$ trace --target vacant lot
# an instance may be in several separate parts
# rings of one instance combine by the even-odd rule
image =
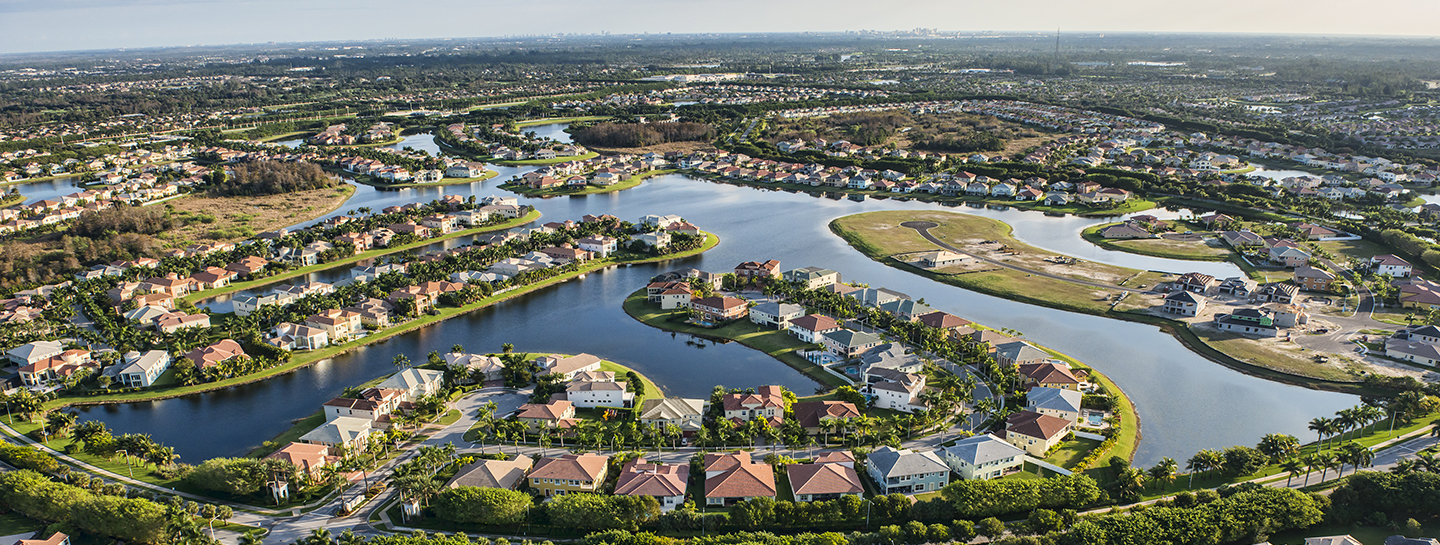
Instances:
[[[355,190],[352,186],[347,185],[339,188],[330,188],[255,197],[226,197],[188,196],[166,203],[167,208],[185,225],[166,234],[173,244],[178,245],[199,241],[231,241],[250,237],[259,233],[295,224],[328,214],[339,208]]]

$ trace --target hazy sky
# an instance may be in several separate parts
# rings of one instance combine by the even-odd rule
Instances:
[[[1440,13],[1440,0],[1215,0],[1188,3],[1172,0],[653,0],[444,0],[423,2],[391,0],[0,0],[0,53],[258,42],[385,38],[466,37],[563,32],[584,33],[695,32],[893,30],[919,27],[973,31],[1017,31],[1061,29],[1072,31],[1235,32],[1435,36]]]

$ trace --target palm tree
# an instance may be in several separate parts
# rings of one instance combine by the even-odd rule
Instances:
[[[1317,433],[1320,451],[1324,449],[1324,441],[1327,434],[1332,428],[1332,423],[1331,419],[1323,417],[1316,417],[1309,422],[1308,429]]]
[[[1146,473],[1140,469],[1131,467],[1124,470],[1116,477],[1117,481],[1117,487],[1120,492],[1122,497],[1137,497],[1144,488],[1146,480]]]
[[[1286,487],[1289,487],[1294,476],[1305,468],[1305,464],[1297,458],[1289,458],[1281,464],[1282,469],[1288,472]]]
[[[239,539],[239,545],[263,545],[263,538],[259,536],[260,531],[256,531],[246,532],[241,535]]]
[[[303,540],[305,545],[333,545],[333,540],[331,532],[324,527],[313,529],[310,535]]]
[[[1350,464],[1357,470],[1362,467],[1368,467],[1374,462],[1374,452],[1370,449],[1357,442],[1353,442],[1348,444],[1342,449],[1347,457]]]
[[[1406,459],[1400,459],[1390,470],[1391,473],[1399,475],[1406,475],[1414,473],[1420,469],[1419,464],[1416,460]]]
[[[1339,467],[1339,461],[1334,453],[1327,452],[1323,452],[1316,455],[1315,459],[1317,466],[1322,469],[1321,483],[1324,482],[1329,470]]]
[[[1308,476],[1314,469],[1320,467],[1319,455],[1315,454],[1311,454],[1302,457],[1301,460],[1305,467],[1305,472],[1304,481],[1301,487],[1308,486]]]
[[[1165,456],[1160,462],[1148,470],[1148,472],[1151,482],[1163,485],[1173,481],[1179,464],[1173,459]]]

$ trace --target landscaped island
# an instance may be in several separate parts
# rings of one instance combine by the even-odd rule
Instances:
[[[1320,388],[1353,391],[1361,388],[1361,378],[1340,356],[1321,361],[1294,345],[1235,334],[1205,321],[1185,321],[1185,308],[1174,293],[1159,292],[1156,288],[1182,285],[1199,279],[1212,293],[1220,282],[1206,275],[1189,274],[1178,277],[1075,260],[1035,249],[1009,236],[1009,227],[1000,221],[949,212],[888,211],[852,215],[832,221],[831,230],[872,259],[956,286],[1012,300],[1161,326],[1205,357],[1240,370],[1268,378]],[[1247,279],[1239,279],[1258,294],[1263,286]],[[1276,288],[1272,291],[1293,294],[1294,288]],[[1193,303],[1187,316],[1196,316]],[[920,233],[925,230],[934,240],[928,239]]]

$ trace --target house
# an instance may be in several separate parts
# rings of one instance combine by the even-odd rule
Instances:
[[[949,266],[962,263],[964,259],[962,255],[945,250],[925,252],[918,255],[918,261],[924,268],[937,268]]]
[[[1373,268],[1376,274],[1384,275],[1396,278],[1403,277],[1409,277],[1413,271],[1413,266],[1403,259],[1392,254],[1385,254],[1387,255],[1375,256],[1370,259],[1370,264]]]
[[[375,388],[383,390],[397,390],[403,392],[402,401],[416,401],[424,397],[434,395],[441,391],[444,381],[444,372],[428,369],[410,368],[395,374],[378,384]]]
[[[815,267],[806,267],[785,272],[782,277],[787,282],[796,282],[804,284],[805,289],[814,289],[839,283],[841,279],[840,273],[832,270]]]
[[[247,256],[226,266],[225,269],[239,275],[250,276],[262,271],[269,262],[261,257],[253,256]]]
[[[524,480],[526,475],[535,463],[533,459],[524,455],[517,455],[513,460],[479,460],[462,466],[444,486],[448,488],[468,487],[516,490]]]
[[[306,318],[304,325],[310,327],[324,330],[330,341],[339,342],[348,338],[363,330],[360,313],[353,311],[338,309],[329,309]]]
[[[1017,340],[997,345],[994,354],[995,359],[1002,365],[1026,365],[1046,361],[1051,357],[1048,353],[1025,342]]]
[[[60,354],[64,352],[63,344],[58,341],[36,341],[14,347],[6,352],[7,358],[18,366],[30,365]]]
[[[1308,291],[1317,291],[1330,292],[1335,281],[1335,275],[1322,269],[1308,266],[1297,267],[1294,272],[1294,280],[1300,289]]]
[[[872,406],[880,408],[908,413],[928,409],[928,405],[918,397],[925,387],[925,376],[883,368],[876,368],[869,371],[865,376],[866,384],[863,393],[873,396]]]
[[[210,345],[192,350],[183,356],[195,365],[196,369],[203,370],[216,366],[231,359],[247,357],[242,347],[235,341],[231,339],[223,339]]]
[[[329,345],[329,338],[327,332],[323,329],[285,322],[275,326],[272,337],[266,340],[267,344],[288,350],[315,350]]]
[[[1384,354],[1388,357],[1433,366],[1440,364],[1440,349],[1434,344],[1413,340],[1391,338],[1385,341]]]
[[[618,240],[612,237],[600,235],[584,238],[577,240],[576,245],[582,250],[592,253],[595,257],[604,258],[609,256],[618,250]]]
[[[808,464],[790,464],[785,467],[794,500],[798,502],[822,501],[833,500],[845,496],[859,497],[863,492],[863,487],[858,474],[852,467],[837,463],[812,463]]]
[[[952,446],[940,449],[940,456],[950,468],[964,480],[989,480],[1019,471],[1023,468],[1025,451],[989,434],[981,434],[959,440]]]
[[[1077,424],[1080,418],[1082,394],[1076,390],[1045,387],[1030,388],[1026,395],[1026,410],[1063,419]]]
[[[71,545],[71,541],[70,536],[62,532],[54,532],[51,536],[45,539],[21,539],[14,542],[14,545]]]
[[[860,371],[862,375],[869,375],[871,371],[883,368],[898,371],[904,373],[921,373],[925,361],[918,355],[908,351],[899,343],[886,343],[877,346],[865,352],[860,355]]]
[[[476,382],[493,382],[503,380],[504,364],[499,358],[492,356],[472,354],[448,353],[443,356],[445,360],[447,368],[451,369],[455,376],[455,382],[461,384],[472,384]]]
[[[754,261],[744,262],[736,266],[733,273],[740,279],[767,277],[779,278],[782,272],[779,271],[780,261],[771,259],[764,262],[756,262]]]
[[[1226,279],[1220,283],[1217,291],[1221,294],[1226,294],[1238,297],[1247,297],[1254,292],[1259,283],[1247,277],[1232,277]]]
[[[723,412],[723,417],[741,425],[751,419],[762,418],[768,421],[772,427],[778,428],[782,424],[787,404],[782,387],[774,385],[760,386],[753,392],[728,393],[721,397]]]
[[[327,446],[318,444],[295,442],[291,442],[275,452],[267,456],[266,459],[277,459],[288,463],[295,467],[298,475],[308,478],[318,478],[322,476],[324,468],[338,464],[340,460],[336,457],[331,455]]]
[[[1286,267],[1297,267],[1305,265],[1311,260],[1311,254],[1295,246],[1283,245],[1276,245],[1269,248],[1269,259],[1273,262],[1279,263]]]
[[[690,308],[700,314],[701,321],[717,324],[738,319],[744,316],[747,308],[747,303],[741,299],[725,296],[711,296],[713,297],[692,298],[690,302]]]
[[[805,309],[803,306],[785,303],[768,302],[751,307],[749,315],[752,322],[760,325],[782,330],[788,329],[791,320],[803,317]]]
[[[703,467],[706,474],[704,489],[706,505],[717,506],[727,506],[750,498],[763,497],[773,498],[776,493],[773,468],[768,464],[752,462],[747,451],[734,454],[706,454]]]
[[[1079,391],[1082,382],[1066,364],[1049,361],[1020,365],[1018,371],[1025,379],[1025,384],[1030,387],[1036,387]]]
[[[1254,308],[1240,308],[1228,314],[1217,314],[1214,319],[1214,323],[1217,329],[1224,331],[1266,337],[1277,337],[1279,332],[1271,316],[1263,310]]]
[[[796,421],[810,434],[818,434],[825,431],[836,422],[841,422],[862,416],[860,412],[854,404],[848,402],[834,401],[813,401],[809,402],[796,402],[791,408]]]
[[[193,328],[206,328],[210,327],[210,320],[208,314],[201,314],[191,315],[179,311],[175,311],[167,314],[156,319],[155,324],[157,330],[163,333],[174,333],[182,329]]]
[[[1044,457],[1049,449],[1063,441],[1070,432],[1073,423],[1067,420],[1027,410],[1014,413],[1007,419],[1006,434],[1006,441],[1036,457]]]
[[[943,329],[955,333],[970,326],[972,322],[951,314],[941,311],[936,311],[919,316],[915,320],[928,327]]]
[[[909,495],[937,491],[947,485],[950,469],[934,452],[915,452],[908,449],[895,449],[889,446],[883,446],[871,452],[868,457],[867,472],[877,486],[879,493],[887,495],[896,493]]]
[[[685,433],[696,432],[702,427],[704,414],[709,402],[703,399],[694,399],[667,397],[665,398],[650,398],[645,400],[638,415],[638,419],[642,425],[653,426],[663,429],[672,425],[677,426]]]
[[[923,304],[913,300],[907,299],[896,299],[877,306],[881,310],[887,312],[904,321],[915,321],[919,316],[935,312],[935,310]]]
[[[653,282],[647,286],[647,301],[652,302],[659,302],[661,310],[667,310],[688,307],[693,297],[693,290],[688,282],[677,281],[673,282]]]
[[[1271,303],[1263,305],[1262,309],[1270,314],[1273,322],[1277,327],[1286,328],[1292,328],[1308,323],[1309,316],[1305,308],[1297,305],[1282,303]]]
[[[586,380],[580,377],[568,383],[566,387],[566,398],[578,408],[610,407],[627,408],[632,406],[635,393],[627,391],[627,382],[615,382],[612,375],[609,380]]]
[[[1315,537],[1305,538],[1305,545],[1365,545],[1361,541],[1349,535],[1340,535],[1338,536]]]
[[[826,333],[836,331],[841,329],[839,322],[827,316],[816,314],[812,314],[791,320],[788,331],[802,342],[811,343],[819,342],[819,337]]]
[[[22,366],[17,370],[22,384],[29,386],[37,386],[50,381],[57,380],[70,376],[82,368],[98,369],[99,364],[93,360],[91,352],[87,350],[72,349],[28,365]]]
[[[1298,287],[1292,284],[1284,283],[1268,283],[1257,288],[1250,296],[1250,301],[1254,303],[1262,303],[1271,302],[1276,303],[1289,304],[1293,302],[1295,297],[1298,293]]]
[[[516,411],[516,417],[518,421],[525,423],[528,427],[537,429],[550,428],[567,428],[574,424],[575,408],[569,400],[552,400],[545,404],[526,404],[519,407]]]
[[[598,371],[602,360],[593,355],[582,353],[573,356],[565,357],[558,355],[543,356],[535,360],[536,364],[540,366],[544,374],[559,374],[564,381],[573,380],[578,373]]]
[[[1155,235],[1137,222],[1128,221],[1122,223],[1103,228],[1098,232],[1102,237],[1108,239],[1126,239],[1155,238]]]
[[[843,358],[849,358],[854,357],[879,345],[883,341],[878,335],[870,333],[856,331],[848,329],[837,329],[819,335],[821,346],[836,356]]]
[[[608,469],[609,456],[590,453],[577,455],[568,454],[557,457],[546,457],[537,461],[529,476],[530,489],[546,497],[574,493],[596,493],[605,482]]]
[[[360,393],[357,397],[337,397],[325,402],[322,406],[326,420],[330,421],[340,418],[360,418],[371,422],[373,426],[380,428],[388,427],[389,415],[395,412],[400,406],[402,402],[402,392],[388,389],[368,388]]]
[[[1187,291],[1203,295],[1210,293],[1212,289],[1216,287],[1216,281],[1215,277],[1205,274],[1196,272],[1182,274],[1174,281],[1175,287]]]
[[[130,387],[150,387],[170,366],[172,359],[168,352],[157,350],[151,350],[144,353],[132,352],[125,354],[123,367],[116,373],[116,377],[123,386]]]
[[[862,288],[844,293],[845,296],[854,298],[860,301],[864,306],[877,307],[888,302],[900,299],[911,299],[908,295],[884,288]]]
[[[1187,291],[1176,291],[1165,297],[1161,310],[1162,312],[1192,317],[1197,316],[1203,311],[1207,303],[1207,297]]]
[[[622,468],[617,477],[614,494],[630,496],[650,496],[655,498],[659,504],[661,511],[669,511],[683,505],[689,481],[690,466],[681,464],[650,463],[642,457],[629,462]]]

